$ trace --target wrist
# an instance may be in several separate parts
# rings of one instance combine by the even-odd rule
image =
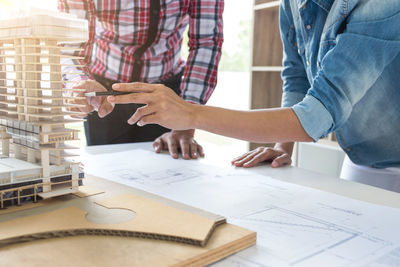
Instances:
[[[275,149],[280,150],[290,155],[291,156],[293,152],[294,144],[294,142],[288,142],[284,143],[276,143],[274,147]]]
[[[190,111],[189,112],[190,116],[189,125],[190,123],[190,128],[197,129],[201,129],[201,110],[202,106],[198,104],[190,104],[190,108],[189,106]]]
[[[194,137],[195,129],[189,129],[185,130],[171,130],[171,133],[184,134],[191,135],[189,136]]]

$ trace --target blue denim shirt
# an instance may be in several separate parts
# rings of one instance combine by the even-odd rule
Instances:
[[[292,107],[305,131],[316,141],[331,132],[336,131],[338,142],[354,163],[379,168],[400,166],[400,0],[282,0],[280,11],[280,23],[284,52],[282,77],[283,81],[283,90],[282,107]]]

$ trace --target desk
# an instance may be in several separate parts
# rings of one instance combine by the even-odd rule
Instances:
[[[272,168],[268,165],[262,165],[247,170],[231,168],[230,163],[231,158],[238,155],[230,155],[228,151],[219,151],[219,148],[210,144],[205,145],[206,158],[195,161],[175,160],[166,155],[158,155],[154,153],[150,143],[129,144],[87,147],[83,151],[83,159],[87,173],[113,180],[114,174],[119,171],[124,171],[118,182],[123,182],[177,201],[226,216],[232,222],[258,232],[257,246],[250,248],[216,264],[216,266],[283,266],[288,265],[303,266],[335,266],[353,264],[357,266],[368,264],[386,264],[388,260],[400,266],[400,234],[398,228],[400,221],[400,194],[368,186],[321,175],[316,173],[289,166],[277,169]],[[196,171],[202,178],[190,177],[184,181],[162,184],[147,183],[146,179],[137,180],[140,175],[149,172],[148,176],[164,174],[160,179],[166,177],[173,168],[182,168],[182,173],[187,169]],[[119,164],[124,170],[109,172],[108,167]],[[306,231],[295,227],[308,227],[311,231]],[[117,159],[110,166],[110,157]],[[274,228],[278,223],[280,227]],[[290,224],[292,228],[286,228]]]
[[[291,183],[309,187],[333,193],[347,197],[376,204],[383,205],[400,209],[400,194],[393,192],[370,186],[339,179],[336,177],[325,176],[318,173],[291,166],[287,166],[282,168],[272,168],[267,164],[248,169],[254,172],[263,175],[272,177],[275,179]],[[85,147],[83,150],[83,161],[85,162],[90,155],[95,155],[130,151],[137,149],[141,149],[153,152],[152,143],[142,143],[115,145],[97,146]],[[217,145],[210,144],[203,145],[206,154],[206,158],[196,161],[200,164],[215,164],[222,167],[230,167],[230,161],[235,157],[240,155],[233,155],[227,151],[220,151]],[[154,154],[154,160],[157,160],[157,154]]]

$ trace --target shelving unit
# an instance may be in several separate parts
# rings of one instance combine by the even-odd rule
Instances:
[[[251,66],[251,109],[255,109],[279,107],[281,106],[282,83],[280,74],[282,70],[282,48],[279,29],[279,7],[280,1],[262,0],[254,0],[253,29],[252,61]],[[261,144],[250,143],[250,149],[253,149],[261,145]]]

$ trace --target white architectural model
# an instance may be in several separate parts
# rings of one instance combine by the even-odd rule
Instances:
[[[87,41],[88,33],[88,26],[87,21],[78,19],[67,14],[51,13],[35,10],[27,17],[4,20],[0,20],[0,136],[1,140],[0,177],[0,208],[14,204],[19,204],[29,198],[36,202],[38,196],[46,198],[77,192],[82,177],[79,163],[72,161],[70,157],[75,155],[69,154],[64,150],[75,148],[64,144],[65,141],[78,140],[78,131],[66,127],[67,124],[78,121],[68,117],[77,113],[68,110],[78,105],[70,101],[77,98],[65,93],[65,83],[62,79],[62,68],[80,59],[72,55],[81,49],[77,47],[71,47],[71,43],[79,43]],[[71,59],[69,64],[63,64],[65,59]]]

